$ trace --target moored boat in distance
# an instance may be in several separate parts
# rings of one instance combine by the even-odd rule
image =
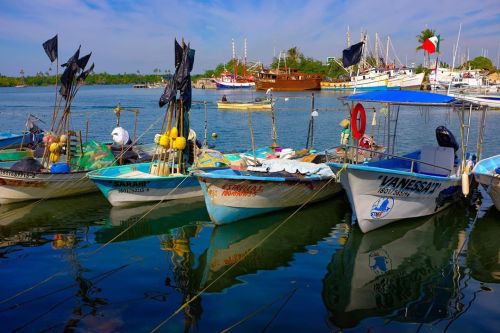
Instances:
[[[323,76],[319,74],[310,74],[304,73],[296,69],[289,68],[282,70],[278,68],[274,70],[266,70],[264,69],[259,72],[256,78],[256,90],[266,90],[271,89],[275,91],[292,91],[315,90],[321,89],[321,83]]]
[[[352,76],[349,81],[321,81],[321,90],[326,90],[383,90],[387,89],[389,75],[385,73],[381,73],[373,69],[357,75]]]
[[[496,155],[479,161],[475,166],[472,172],[477,182],[483,186],[490,196],[496,208],[496,209],[500,211],[500,155]]]
[[[246,38],[245,40],[243,70],[242,75],[238,75],[238,59],[236,58],[234,40],[232,40],[232,53],[233,73],[231,73],[227,70],[224,70],[220,77],[212,79],[216,85],[217,89],[243,89],[254,88],[255,84],[253,76],[247,73],[247,66],[246,62],[247,56],[247,49]]]
[[[267,98],[263,100],[257,98],[256,100],[252,101],[245,102],[237,101],[217,101],[217,107],[220,109],[246,110],[271,110],[273,106],[272,100]]]

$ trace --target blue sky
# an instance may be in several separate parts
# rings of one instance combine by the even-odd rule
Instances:
[[[458,53],[465,54],[468,47],[472,59],[487,50],[489,56],[496,64],[500,37],[500,4],[498,0],[467,1],[463,0],[422,0],[418,1],[394,0],[363,1],[357,0],[290,0],[260,0],[238,1],[206,0],[202,1],[184,0],[125,0],[121,1],[113,0],[1,0],[0,5],[0,72],[4,75],[18,75],[22,67],[28,76],[48,69],[51,65],[41,46],[45,40],[59,33],[59,54],[61,62],[67,60],[81,43],[83,54],[92,50],[97,72],[119,73],[132,72],[152,73],[154,68],[173,69],[173,39],[184,37],[196,51],[194,73],[200,73],[231,58],[231,39],[235,38],[237,55],[243,56],[243,39],[247,38],[249,59],[269,64],[274,53],[296,46],[307,56],[322,60],[329,56],[339,56],[345,45],[346,30],[349,25],[353,41],[358,41],[362,30],[367,30],[372,40],[376,31],[384,41],[390,36],[398,57],[403,63],[422,62],[423,55],[415,51],[417,34],[426,27],[434,29],[444,38],[441,57],[451,64],[453,45],[456,41],[460,22],[462,26]],[[389,58],[395,58],[391,50]]]

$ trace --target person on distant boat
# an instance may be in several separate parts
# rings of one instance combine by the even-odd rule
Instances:
[[[227,98],[226,95],[223,95],[221,101],[223,102],[227,102]]]
[[[347,119],[343,119],[339,124],[343,129],[342,128],[341,135],[340,144],[343,145],[347,145],[349,144],[350,130],[349,125],[350,127],[350,121]]]

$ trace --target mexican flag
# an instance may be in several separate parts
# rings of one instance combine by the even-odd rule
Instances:
[[[425,50],[430,54],[434,53],[435,52],[439,52],[440,38],[439,34],[438,36],[434,36],[429,38],[425,40],[421,47],[421,48]]]

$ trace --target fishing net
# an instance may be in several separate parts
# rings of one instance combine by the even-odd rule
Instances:
[[[114,156],[110,148],[105,144],[101,144],[95,141],[91,140],[86,143],[83,148],[84,153],[82,157],[77,160],[77,164],[80,169],[87,170],[93,170],[105,167],[110,166],[114,163]]]

